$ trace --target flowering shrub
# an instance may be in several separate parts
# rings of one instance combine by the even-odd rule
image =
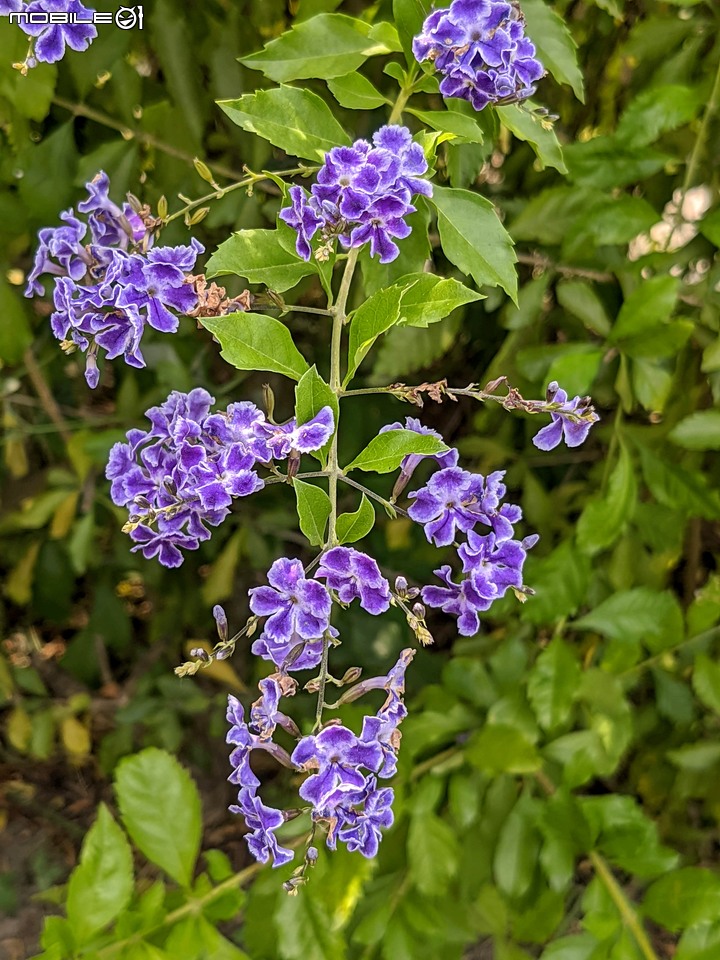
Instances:
[[[458,467],[458,452],[418,421],[388,425],[343,469],[338,461],[339,401],[353,392],[345,389],[373,341],[401,318],[401,301],[429,279],[431,291],[444,281],[437,275],[411,274],[389,290],[397,295],[390,303],[385,290],[350,311],[351,285],[362,248],[385,265],[400,257],[398,242],[410,238],[414,196],[433,198],[426,155],[407,127],[391,122],[365,141],[328,150],[309,195],[301,185],[290,186],[278,218],[297,234],[295,249],[301,261],[326,264],[327,318],[332,327],[329,383],[315,374],[308,403],[313,417],[277,424],[248,400],[232,404],[223,412],[209,413],[214,399],[202,388],[170,395],[164,405],[147,410],[151,431],[133,430],[111,450],[107,470],[113,501],[131,511],[125,529],[145,556],[173,569],[183,563],[183,550],[195,550],[229,514],[233,500],[258,493],[269,482],[283,482],[295,487],[300,528],[321,553],[307,570],[299,559],[278,558],[267,573],[268,585],[250,589],[251,619],[231,640],[178,669],[181,677],[232,651],[237,640],[263,626],[251,652],[273,663],[277,672],[265,681],[246,725],[242,704],[231,696],[228,711],[234,783],[240,788],[234,812],[245,815],[249,849],[260,860],[281,867],[295,856],[274,837],[289,814],[264,805],[257,796],[258,781],[247,760],[251,749],[264,749],[290,769],[310,772],[298,793],[309,804],[313,828],[307,845],[314,848],[317,825],[325,825],[329,848],[339,840],[370,858],[376,854],[383,829],[392,825],[392,788],[378,788],[378,780],[394,775],[403,718],[404,673],[413,651],[407,649],[384,681],[362,681],[339,699],[337,707],[381,683],[389,697],[377,714],[364,716],[360,737],[325,713],[331,649],[342,641],[331,621],[333,603],[347,606],[355,599],[373,616],[399,605],[420,644],[432,643],[422,602],[409,607],[406,580],[393,593],[372,556],[340,545],[370,532],[375,517],[371,507],[366,528],[347,537],[339,531],[338,486],[353,469],[384,474],[401,469],[391,502],[352,480],[361,493],[423,525],[427,539],[438,547],[456,547],[465,577],[456,584],[448,564],[435,571],[446,586],[425,586],[420,592],[424,603],[457,617],[458,633],[472,637],[480,628],[480,616],[511,587],[522,600],[531,592],[521,579],[526,553],[539,537],[512,538],[523,511],[506,502],[502,470],[485,477]],[[77,205],[87,224],[69,210],[60,217],[68,226],[43,229],[26,295],[42,294],[41,275],[55,276],[53,331],[64,347],[86,351],[88,386],[98,386],[97,352],[143,367],[140,343],[146,322],[163,334],[177,331],[177,313],[197,315],[198,296],[192,271],[203,246],[197,242],[174,248],[153,245],[164,221],[130,200],[121,208],[109,198],[109,178],[102,172],[87,186],[88,199]],[[502,3],[477,6],[456,0],[447,15],[432,14],[413,43],[414,54],[452,72],[500,63],[528,82],[540,75],[516,9]],[[199,321],[219,339],[227,360],[242,369],[252,368],[261,346],[265,369],[281,372],[292,363],[302,405],[307,366],[283,324],[264,315],[205,312]],[[563,436],[572,447],[583,441],[597,416],[588,398],[568,401],[566,392],[551,383],[546,402],[514,400],[530,413],[551,412],[552,422],[534,440],[544,450],[557,446]],[[290,755],[273,741],[279,700],[297,692],[289,674],[320,667],[314,733],[301,739]],[[409,509],[397,507],[397,496],[426,456],[437,466],[426,486],[407,493]],[[319,454],[324,470],[300,473],[303,454]],[[342,328],[350,324],[347,376],[342,382]],[[433,319],[438,320],[471,292],[458,283],[454,297]],[[464,391],[482,400],[495,399],[496,382],[482,392],[471,386]],[[291,890],[306,879],[307,858],[286,885]],[[332,290],[332,271],[337,264],[342,274],[337,296]],[[228,621],[221,608],[214,613],[224,635]],[[305,482],[326,477],[329,491]],[[264,480],[256,470],[258,463],[270,471]],[[233,268],[242,274],[244,263],[234,259]],[[332,402],[317,409],[320,394]],[[495,77],[496,97],[503,87]]]
[[[632,900],[647,879],[646,916],[663,923],[663,905],[686,879],[701,903],[715,903],[715,874],[698,867],[684,874],[647,815],[614,781],[636,738],[672,717],[697,722],[668,659],[685,640],[712,641],[713,591],[687,617],[666,586],[668,538],[679,544],[684,530],[666,512],[683,497],[683,516],[720,516],[717,498],[690,467],[664,466],[656,454],[656,426],[670,406],[671,358],[691,341],[691,321],[671,318],[679,284],[659,259],[623,270],[624,231],[648,226],[648,201],[613,172],[618,161],[670,178],[672,165],[639,140],[663,123],[641,105],[610,144],[583,137],[563,151],[547,111],[526,101],[537,94],[568,117],[571,109],[544,74],[581,92],[582,83],[567,28],[544,0],[455,2],[431,11],[422,0],[397,0],[351,16],[302,2],[291,27],[241,62],[276,84],[219,104],[240,134],[192,97],[193,58],[157,54],[180,107],[164,124],[197,123],[201,132],[240,138],[238,152],[259,168],[228,174],[213,160],[191,164],[212,191],[196,200],[162,163],[188,165],[202,143],[193,129],[170,150],[136,105],[122,105],[137,127],[115,123],[143,161],[132,177],[104,143],[37,212],[38,238],[25,280],[41,333],[59,340],[69,381],[84,364],[88,410],[119,415],[98,438],[67,439],[81,483],[69,506],[52,506],[51,540],[98,480],[97,505],[110,519],[94,543],[94,520],[72,529],[72,569],[108,561],[125,575],[116,596],[147,611],[135,571],[176,602],[151,617],[155,636],[189,634],[200,605],[213,612],[218,642],[190,641],[158,722],[157,741],[172,750],[173,711],[192,710],[194,684],[223,682],[233,691],[223,703],[237,828],[256,864],[273,865],[253,886],[242,943],[260,957],[460,956],[465,946],[491,934],[499,957],[555,956],[603,960],[656,956]],[[217,850],[198,877],[199,799],[189,778],[167,753],[151,747],[116,766],[120,817],[134,845],[178,886],[135,887],[131,851],[126,835],[102,806],[67,890],[67,919],[52,918],[44,933],[45,960],[87,955],[243,956],[215,927],[245,909],[239,888],[258,867],[235,873]],[[74,67],[106,42],[94,28],[57,24],[32,30],[30,51],[11,81],[42,86],[65,55]],[[630,678],[646,670],[658,683],[658,711],[631,723]],[[692,931],[678,955],[713,944],[707,909],[669,917],[668,927]],[[131,54],[91,80],[100,89],[129,67],[140,77],[158,68],[135,40]],[[219,25],[205,67],[217,82],[234,56]],[[715,664],[706,656],[696,682],[701,703],[715,710]],[[675,747],[669,762],[691,771],[712,745],[701,741],[692,756]],[[650,809],[659,786],[642,767],[635,792]],[[20,578],[38,559],[19,555],[8,588],[22,602]],[[582,931],[561,918],[570,895],[588,919]],[[599,423],[589,392],[609,410],[617,391],[624,411]],[[77,0],[35,0],[30,7],[77,12]],[[150,21],[157,44],[170,3],[160,0]],[[87,638],[101,636],[113,619],[100,612],[87,625]],[[40,386],[41,399],[63,431],[68,399],[57,410]],[[75,715],[56,710],[53,716],[70,743]],[[110,739],[108,767],[136,744]],[[697,429],[673,413],[692,456]],[[690,124],[695,115],[682,97],[667,110]],[[93,124],[103,112],[79,103],[74,115]],[[43,526],[30,511],[10,532]],[[600,575],[591,582],[591,562],[610,550]],[[223,739],[210,709],[205,737]],[[626,892],[608,864],[634,877]],[[430,367],[428,382],[397,382]],[[546,231],[558,249],[537,253]],[[129,726],[153,714],[127,710]],[[710,349],[706,329],[694,348]]]

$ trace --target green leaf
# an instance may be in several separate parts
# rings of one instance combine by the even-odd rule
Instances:
[[[499,889],[512,898],[521,898],[528,890],[533,880],[540,848],[540,838],[534,824],[534,814],[530,798],[525,794],[517,803],[501,827],[493,860],[493,872]]]
[[[712,660],[704,654],[699,654],[695,661],[692,683],[694,691],[703,704],[716,713],[720,715],[720,665]]]
[[[464,272],[473,276],[478,285],[500,286],[517,303],[517,277],[514,265],[516,261],[512,240],[500,222],[491,203],[479,195],[466,190],[434,186],[432,202],[438,212],[438,224],[441,242],[446,256]]]
[[[407,854],[410,877],[414,885],[421,893],[431,896],[444,893],[448,884],[458,870],[460,853],[457,838],[449,824],[431,812],[411,817],[407,845]]]
[[[397,27],[401,43],[410,67],[414,67],[416,62],[412,49],[413,38],[421,32],[422,24],[430,12],[432,4],[429,0],[393,0],[393,18]]]
[[[693,743],[685,744],[677,749],[667,751],[667,758],[682,770],[697,773],[704,773],[717,766],[720,762],[720,742],[706,740]]]
[[[552,122],[537,115],[526,107],[515,104],[510,106],[496,107],[497,112],[504,126],[508,129],[519,139],[531,144],[543,168],[552,166],[562,174],[567,173],[560,144],[555,133]]]
[[[670,432],[668,436],[676,444],[690,450],[720,450],[720,410],[702,410],[694,413],[680,421]]]
[[[468,761],[479,769],[492,775],[503,773],[521,774],[532,773],[540,768],[541,760],[533,743],[518,728],[497,724],[487,724],[480,731],[473,734],[468,742],[465,752]]]
[[[556,294],[558,301],[562,307],[582,321],[584,325],[599,336],[605,337],[610,333],[611,325],[603,303],[592,285],[583,281],[561,281],[556,288]]]
[[[398,325],[424,328],[449,316],[451,312],[460,306],[483,299],[482,295],[470,289],[460,282],[452,278],[443,278],[433,274],[418,273],[405,275],[397,281],[397,286],[403,290],[400,306]]]
[[[263,72],[265,76],[279,83],[300,79],[316,78],[325,79],[343,76],[358,69],[369,56],[390,52],[389,47],[370,38],[371,27],[363,21],[337,13],[318,14],[309,21],[301,22],[268,44],[260,51],[239,60],[246,67]]]
[[[115,822],[105,804],[100,803],[97,818],[84,839],[80,855],[80,862],[71,875],[68,887],[67,906],[67,916],[78,946],[88,942],[101,930],[120,915],[129,903],[134,886],[132,855],[131,847],[123,831]]]
[[[623,349],[623,342],[635,337],[642,337],[650,330],[669,320],[674,308],[678,291],[678,281],[670,276],[660,276],[645,281],[625,299],[608,339],[610,343],[617,344]]]
[[[456,345],[462,328],[462,318],[460,314],[455,314],[439,327],[425,329],[399,325],[391,329],[379,344],[376,355],[372,373],[372,383],[387,384],[416,371],[426,370],[430,367]]]
[[[541,0],[523,0],[522,9],[527,25],[527,35],[535,45],[538,58],[558,82],[569,84],[579,101],[584,102],[583,78],[577,62],[577,47],[563,19]]]
[[[617,867],[643,878],[653,877],[671,870],[677,865],[678,855],[659,841],[656,823],[648,818],[633,797],[610,795],[598,797],[582,797],[578,799],[581,809],[593,832],[596,847]]]
[[[278,902],[274,918],[278,930],[279,944],[279,951],[277,955],[285,960],[343,960],[347,957],[346,938],[334,923],[324,902],[317,896],[301,896],[306,890],[301,890],[298,896],[284,896]]]
[[[323,407],[329,406],[333,413],[334,423],[338,424],[339,410],[339,402],[336,394],[319,374],[314,364],[301,377],[295,389],[295,417],[298,424],[306,423],[319,413]],[[332,442],[332,436],[319,452],[319,459],[325,464],[328,451]]]
[[[677,599],[670,591],[659,592],[642,587],[630,590],[617,592],[601,603],[590,613],[573,623],[576,629],[597,631],[612,639],[621,640],[635,639],[642,640],[647,647],[655,653],[681,642],[684,637],[683,615]]]
[[[665,928],[674,932],[703,921],[716,921],[720,911],[720,875],[707,869],[692,867],[687,867],[672,872],[654,882],[648,890],[643,903],[643,912],[650,918]]]
[[[115,788],[122,820],[133,842],[149,860],[159,866],[173,879],[184,887],[188,887],[192,878],[201,840],[202,828],[200,797],[192,778],[173,756],[162,750],[150,747],[135,755],[121,760],[115,773]]]
[[[411,430],[395,429],[384,432],[373,438],[360,454],[344,469],[345,474],[356,468],[367,472],[387,473],[398,469],[404,457],[410,454],[432,455],[446,452],[449,448],[441,441],[432,436],[418,434]]]
[[[398,321],[402,291],[397,285],[378,292],[368,299],[353,313],[350,325],[348,352],[348,369],[343,384],[343,388],[350,382],[360,364],[371,348],[377,337],[392,327]]]
[[[639,447],[645,480],[653,496],[659,503],[669,507],[682,510],[690,516],[697,516],[709,519],[716,519],[720,517],[720,498],[716,490],[708,488],[706,480],[702,474],[686,470],[666,460],[659,459],[644,446]]]
[[[217,102],[231,120],[247,131],[256,134],[290,155],[315,161],[322,160],[326,152],[338,145],[350,146],[350,138],[338,123],[324,100],[310,91],[281,85],[277,88],[244,95],[236,100],[226,100]]]
[[[577,538],[580,549],[591,556],[612,545],[620,535],[635,506],[637,495],[637,484],[633,468],[632,459],[625,446],[621,445],[618,461],[610,475],[607,492],[602,498],[591,500],[585,507],[578,521],[577,528]]]
[[[572,651],[562,640],[556,637],[539,656],[529,677],[527,691],[530,702],[541,726],[546,730],[552,730],[566,723],[570,715],[580,677],[580,668]]]
[[[234,313],[224,317],[212,318],[202,318],[201,324],[212,333],[221,344],[221,354],[228,363],[240,370],[260,370],[274,372],[299,380],[308,368],[308,364],[294,345],[290,331],[282,322],[270,316],[251,313]]]
[[[0,314],[2,318],[0,325],[0,360],[10,364],[19,364],[26,349],[32,341],[33,337],[23,305],[19,289],[11,287],[0,275]]]
[[[482,129],[472,117],[455,110],[429,111],[424,111],[408,108],[407,112],[415,116],[423,123],[435,130],[452,135],[452,139],[457,139],[463,142],[483,144],[484,136]]]
[[[353,543],[359,541],[369,534],[375,523],[375,511],[369,499],[363,494],[360,506],[357,511],[340,515],[337,519],[336,532],[340,544]]]
[[[616,131],[618,139],[631,146],[646,146],[654,142],[662,135],[692,121],[705,101],[700,89],[677,84],[669,84],[662,86],[654,86],[641,92],[630,104],[623,113]]]
[[[650,177],[663,168],[673,159],[670,154],[650,147],[643,148],[629,147],[611,136],[598,136],[588,141],[577,141],[566,146],[564,150],[564,156],[571,178],[586,186],[607,189],[622,187]]]
[[[351,73],[327,81],[328,88],[340,105],[348,109],[361,110],[371,110],[390,102],[384,95],[380,93],[370,81],[361,74],[357,73]]]
[[[331,504],[328,494],[318,486],[295,479],[293,483],[295,490],[300,529],[311,545],[315,546],[323,544],[328,521],[331,510]]]
[[[261,283],[278,292],[283,292],[293,287],[304,277],[316,273],[313,263],[302,260],[283,246],[276,230],[254,229],[233,233],[230,238],[222,243],[208,261],[205,272],[208,278],[226,274],[234,274],[252,283]]]
[[[720,922],[704,921],[694,925],[685,931],[678,944],[678,948],[674,960],[714,960],[720,953]]]
[[[528,558],[525,576],[526,582],[532,584],[535,594],[531,601],[523,605],[521,615],[522,619],[535,624],[554,623],[566,616],[574,614],[584,600],[590,578],[590,560],[575,549],[570,542],[566,541],[546,557],[538,558],[531,554]]]

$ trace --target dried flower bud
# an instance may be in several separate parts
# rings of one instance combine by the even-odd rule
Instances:
[[[345,673],[339,682],[339,686],[345,686],[356,682],[360,677],[362,673],[362,668],[358,667],[350,667]]]

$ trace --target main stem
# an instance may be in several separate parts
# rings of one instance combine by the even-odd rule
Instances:
[[[347,320],[346,309],[351,285],[358,258],[359,248],[352,248],[348,255],[336,303],[329,308],[333,318],[331,344],[330,371],[330,386],[338,399],[338,406],[342,394],[341,383],[341,351],[343,327]],[[331,506],[326,544],[329,548],[337,544],[337,490],[340,471],[338,457],[339,411],[335,425],[335,431],[328,459],[329,495]],[[325,704],[325,692],[327,683],[329,651],[329,639],[325,635],[323,643],[316,714],[315,730],[319,729]]]

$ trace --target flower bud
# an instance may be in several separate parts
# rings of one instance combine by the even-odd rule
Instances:
[[[198,647],[190,650],[190,656],[195,658],[204,662],[210,662],[210,657],[206,650]]]
[[[319,853],[316,847],[310,846],[307,850],[305,856],[306,860],[310,865],[314,865],[318,859]]]
[[[216,604],[213,608],[213,616],[216,622],[217,632],[221,641],[225,642],[228,638],[228,623],[226,614],[222,606]]]

